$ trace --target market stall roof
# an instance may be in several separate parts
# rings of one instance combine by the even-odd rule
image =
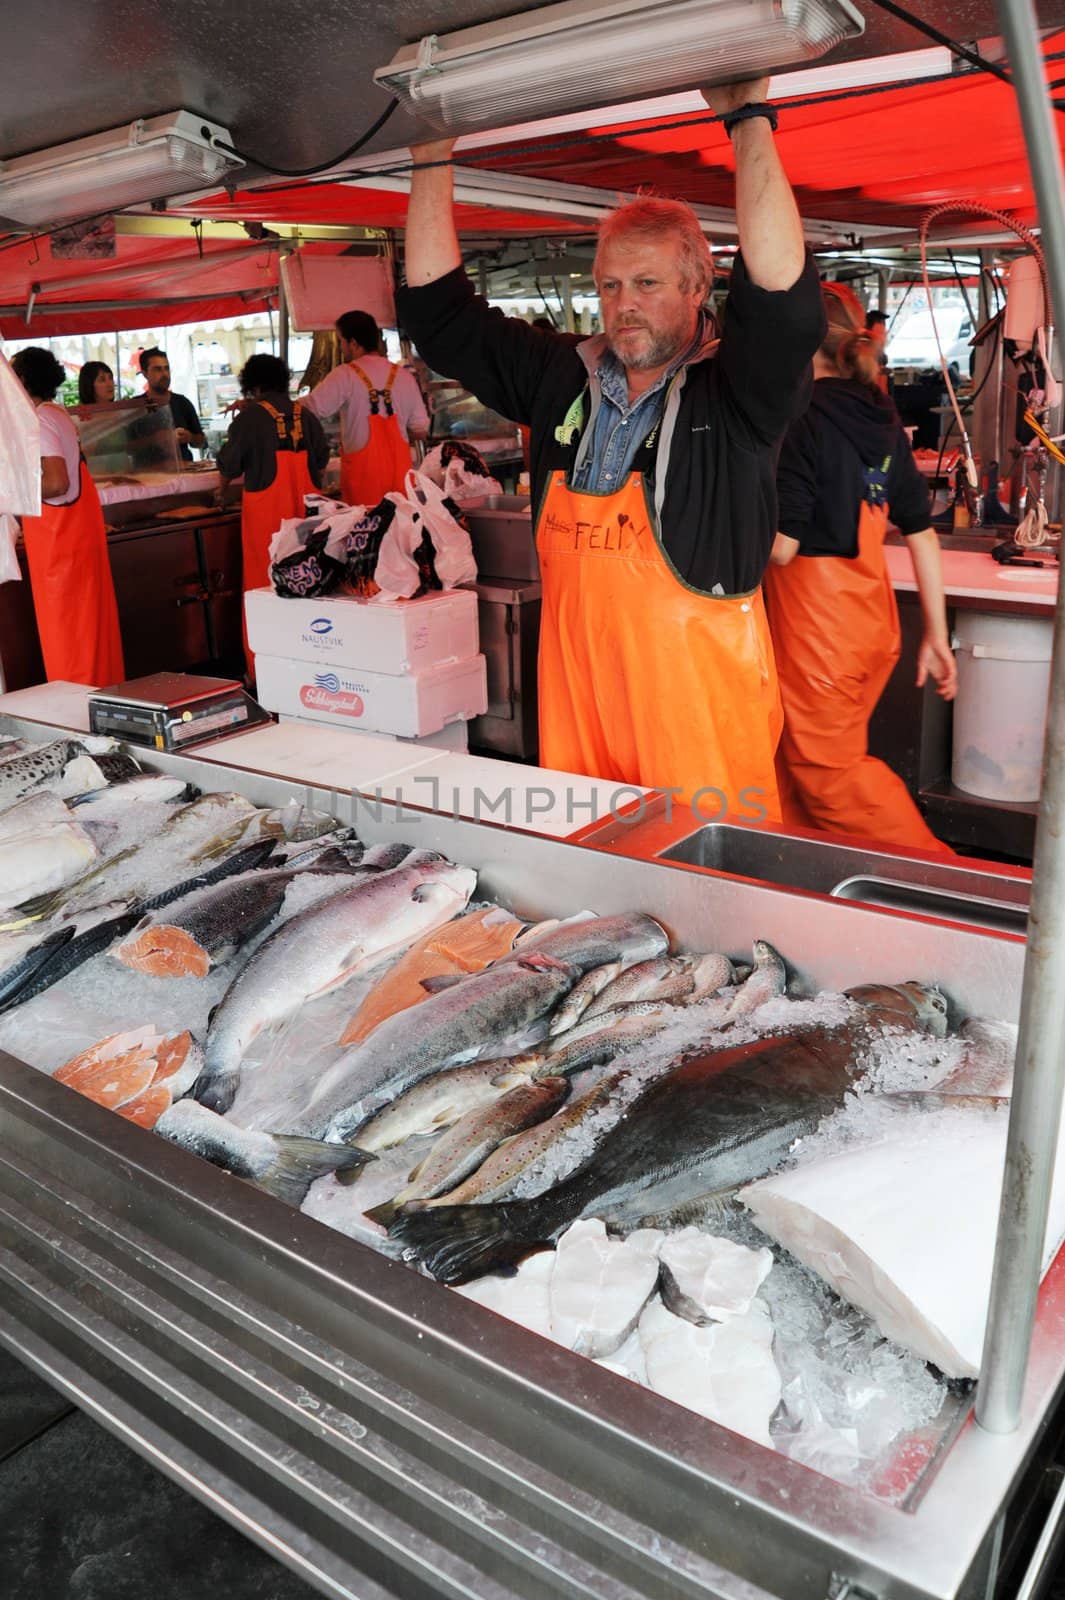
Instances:
[[[0,161],[183,106],[227,128],[236,148],[257,158],[262,172],[330,162],[376,119],[388,103],[387,93],[373,84],[372,73],[408,41],[535,9],[527,0],[406,0],[388,7],[375,0],[320,0],[314,5],[262,5],[259,0],[190,0],[178,7],[165,0],[116,0],[103,10],[79,0],[39,0],[5,30],[3,119],[0,125]],[[928,42],[913,27],[869,0],[858,0],[866,25],[863,36],[844,43],[824,59],[834,64],[913,50]],[[994,0],[913,0],[912,10],[951,38],[972,42],[998,33]],[[365,147],[371,152],[405,144],[423,128],[401,110]],[[1065,26],[1064,0],[1039,0],[1037,11],[1043,26]]]
[[[975,203],[1012,214],[1030,225],[1037,217],[1013,87],[980,71],[893,86],[837,91],[789,100],[787,77],[774,80],[781,107],[778,144],[812,241],[858,237],[884,243],[912,237],[924,212],[941,202]],[[485,209],[465,204],[458,209],[459,228],[499,234],[588,231],[596,200],[609,207],[620,194],[647,188],[713,209],[732,205],[734,164],[730,140],[689,95],[646,108],[642,116],[496,145],[485,137],[459,145],[459,196],[470,199],[475,182],[485,195]],[[394,229],[404,221],[410,156],[399,149],[347,169],[346,177],[271,185],[198,199],[179,210],[190,215],[281,221],[344,221]],[[1048,36],[1044,51],[1065,75],[1065,31]],[[962,218],[951,223],[952,237],[988,233],[988,224]]]
[[[200,240],[190,224],[187,238],[115,235],[113,256],[102,259],[56,259],[46,238],[22,241],[0,248],[0,337],[20,339],[210,321],[265,310],[277,305],[280,240]],[[313,241],[301,246],[312,254],[334,254],[346,247],[343,242]]]

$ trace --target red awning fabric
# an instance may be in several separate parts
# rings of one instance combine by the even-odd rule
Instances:
[[[117,235],[115,258],[83,261],[51,258],[47,238],[0,248],[0,336],[20,339],[216,320],[264,310],[276,304],[278,289],[278,249],[245,241],[209,242],[201,251],[191,228],[188,239]],[[336,254],[344,245],[314,242],[304,247],[313,253]]]
[[[878,227],[916,228],[925,210],[945,201],[970,201],[1014,214],[1027,224],[1035,220],[1035,208],[1019,115],[1012,87],[981,73],[933,84],[908,87],[779,110],[778,148],[804,216],[858,225],[872,232]],[[477,164],[490,170],[509,170],[609,189],[649,188],[697,203],[724,206],[733,204],[734,159],[731,144],[720,125],[696,122],[656,134],[636,124],[594,131],[610,137],[577,149],[528,148],[519,155],[504,150]]]
[[[781,103],[778,145],[804,216],[842,225],[862,239],[887,228],[914,230],[929,207],[945,202],[971,202],[1011,213],[1030,225],[1037,217],[1014,90],[984,73],[967,73],[944,81],[827,97],[799,107]],[[116,260],[94,263],[51,260],[47,240],[0,247],[0,334],[18,338],[200,321],[265,309],[277,299],[277,255],[271,250],[250,253],[247,242],[210,243],[200,258],[194,236],[186,241],[118,235]],[[646,189],[709,205],[730,207],[734,200],[732,147],[720,126],[691,117],[662,132],[649,123],[631,123],[460,155],[462,165],[564,182],[603,191],[606,196]],[[408,203],[405,194],[330,182],[290,182],[206,198],[178,210],[178,215],[229,220],[403,228]],[[461,204],[455,213],[460,232],[500,237],[590,232],[590,222],[556,216],[547,200],[541,213]],[[1045,41],[1049,57],[1065,50],[1064,30]],[[332,254],[345,246],[314,242],[303,248]],[[34,285],[40,285],[29,323],[25,309]],[[1050,74],[1065,77],[1065,62],[1055,62]],[[80,280],[68,293],[61,285]]]
[[[804,216],[853,226],[871,235],[881,228],[916,229],[924,212],[940,202],[974,202],[1010,213],[1029,224],[1037,220],[1022,131],[1012,87],[984,73],[969,72],[942,81],[820,97],[813,103],[793,107],[781,102],[778,145]],[[734,164],[730,142],[720,126],[691,117],[663,132],[648,131],[647,124],[632,123],[482,152],[462,152],[460,163],[487,171],[513,172],[599,189],[610,195],[647,189],[697,203],[730,207],[734,199]],[[334,183],[288,184],[199,201],[192,210],[205,217],[360,224],[393,228],[404,225],[406,196]],[[552,216],[549,204],[543,216],[463,205],[456,212],[459,230],[504,236],[546,232],[588,232],[588,224]],[[1065,50],[1065,31],[1044,42],[1049,57]],[[1065,77],[1064,61],[1051,64],[1050,73]]]

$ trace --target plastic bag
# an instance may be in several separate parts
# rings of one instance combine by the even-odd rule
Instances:
[[[370,596],[378,592],[374,576],[382,541],[397,511],[388,499],[375,507],[351,506],[327,498],[307,496],[305,502],[309,515],[301,519],[285,519],[270,545],[270,577],[277,594],[308,599],[337,591]]]
[[[41,474],[40,431],[36,408],[19,381],[5,355],[0,350],[0,512],[37,516],[41,514]]]
[[[418,472],[442,489],[445,495],[461,507],[468,502],[503,492],[501,484],[492,474],[485,460],[475,448],[462,440],[446,440],[429,452],[420,465]]]
[[[502,486],[496,478],[472,473],[466,464],[460,460],[454,459],[445,467],[443,493],[462,507],[471,501],[479,501],[490,495],[503,494]]]
[[[16,541],[19,529],[14,515],[6,512],[0,512],[0,583],[20,580],[22,576],[16,553]]]
[[[412,470],[407,474],[404,494],[390,493],[386,498],[395,504],[397,514],[382,543],[375,579],[381,590],[391,597],[411,598],[423,585],[425,564],[424,541],[427,534],[431,544],[430,564],[440,586],[445,589],[474,584],[478,575],[469,534],[457,519],[441,488],[424,476]]]

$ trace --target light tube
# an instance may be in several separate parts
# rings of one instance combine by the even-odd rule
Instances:
[[[708,84],[742,80],[821,55],[864,30],[864,20],[849,0],[565,0],[559,4],[442,36],[432,35],[400,50],[389,65],[375,71],[375,81],[400,97],[415,116],[447,132],[502,125],[568,110],[589,108]]]

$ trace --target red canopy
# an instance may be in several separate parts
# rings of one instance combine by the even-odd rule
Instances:
[[[91,260],[52,259],[46,237],[0,248],[0,335],[18,339],[210,321],[265,310],[278,302],[278,242],[212,241],[201,247],[191,228],[188,239],[116,235],[114,258]],[[344,245],[315,242],[303,247],[313,253],[335,254]]]
[[[1034,222],[1035,209],[1021,126],[1012,87],[982,72],[967,72],[941,81],[818,97],[813,103],[790,107],[781,101],[778,145],[804,216],[847,224],[871,235],[881,228],[916,228],[923,212],[941,201],[976,202]],[[464,151],[457,159],[464,165],[581,185],[612,194],[648,188],[697,203],[730,207],[734,198],[732,148],[720,125],[691,117],[658,133],[644,123],[627,123],[500,148],[494,152]],[[292,183],[198,201],[188,212],[210,217],[402,227],[406,209],[406,195],[330,182]],[[590,230],[588,224],[553,216],[549,199],[542,215],[465,205],[457,208],[459,230],[501,235]],[[1065,44],[1065,31],[1046,41],[1045,52],[1055,55]]]
[[[985,73],[967,73],[938,82],[819,97],[814,103],[781,107],[778,144],[804,216],[833,223],[868,240],[882,229],[916,229],[923,212],[941,201],[974,202],[1035,222],[1035,205],[1013,89]],[[277,300],[277,250],[213,241],[199,253],[196,241],[118,235],[114,262],[52,261],[47,240],[0,248],[0,333],[13,338],[205,320],[262,310]],[[731,145],[720,127],[693,115],[660,132],[645,120],[459,155],[462,165],[598,190],[612,203],[615,194],[647,188],[702,204],[732,207],[734,166]],[[178,215],[245,221],[403,227],[407,203],[405,194],[335,182],[292,182],[214,196],[175,209]],[[537,211],[501,208],[462,204],[456,212],[459,231],[497,237],[591,232],[593,222],[555,214],[550,196]],[[307,251],[336,252],[343,244],[307,243]],[[1065,31],[1045,44],[1048,55],[1063,49]],[[24,317],[31,294],[35,295],[33,315]]]

